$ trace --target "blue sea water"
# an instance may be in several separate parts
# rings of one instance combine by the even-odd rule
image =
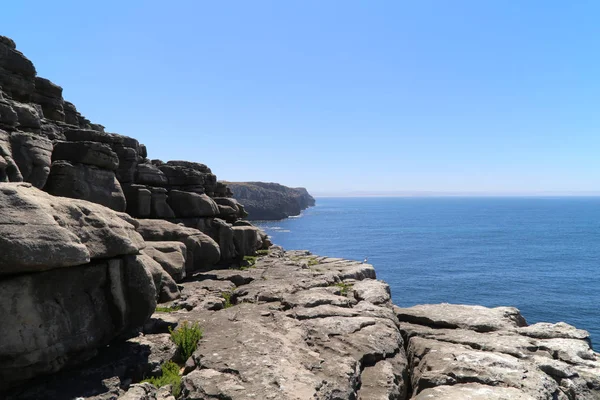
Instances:
[[[257,223],[272,237],[273,241],[287,249],[307,249],[315,254],[359,260],[368,257],[368,262],[374,265],[378,278],[390,283],[394,303],[402,307],[425,303],[447,303],[478,304],[491,307],[507,305],[519,308],[528,323],[564,321],[590,332],[596,349],[600,348],[600,197],[511,198],[408,197],[404,198],[318,198],[316,206],[305,211],[301,217]]]

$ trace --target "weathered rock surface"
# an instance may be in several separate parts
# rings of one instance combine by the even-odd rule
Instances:
[[[307,252],[286,252],[273,247],[267,256],[260,256],[255,265],[244,270],[217,270],[197,273],[193,278],[182,283],[181,297],[167,304],[177,311],[155,313],[144,328],[144,334],[118,346],[144,346],[147,350],[134,352],[129,356],[112,354],[113,362],[105,360],[100,374],[98,364],[92,361],[91,372],[77,371],[90,382],[87,387],[69,391],[70,398],[77,396],[97,400],[120,396],[158,396],[159,391],[147,385],[129,385],[140,380],[142,374],[157,373],[161,362],[178,358],[165,333],[185,321],[198,322],[205,334],[183,370],[182,387],[184,399],[414,399],[600,399],[600,356],[590,349],[587,333],[565,324],[535,324],[528,327],[517,309],[507,307],[491,308],[443,304],[399,308],[391,305],[387,284],[376,280],[373,266],[347,260],[313,256]],[[48,382],[30,385],[8,399],[32,399],[44,388],[51,393],[72,379],[60,374]],[[99,357],[109,357],[104,350]],[[105,388],[100,388],[98,374]]]
[[[136,254],[145,246],[143,239],[136,231],[137,222],[126,214],[116,212],[96,204],[89,202],[50,196],[26,183],[0,184],[0,265],[0,275],[39,271],[62,267],[86,264],[92,259],[109,258],[121,255]]]
[[[219,246],[213,239],[196,229],[190,228],[162,220],[140,219],[138,222],[138,231],[146,241],[178,241],[184,244],[187,250],[186,259],[186,270],[188,274],[197,271],[206,270],[216,264],[220,258],[220,251]]]
[[[315,199],[303,188],[290,188],[276,183],[254,182],[224,182],[231,191],[234,198],[244,206],[250,220],[277,220],[298,215],[305,209],[315,205]]]
[[[409,308],[394,308],[400,322],[400,328],[407,343],[407,352],[413,395],[420,399],[460,399],[464,398],[483,399],[600,399],[600,355],[591,350],[588,333],[565,324],[536,324],[528,326],[516,308],[505,307],[489,308],[478,306],[440,304],[436,305],[421,305]]]
[[[68,365],[80,363],[94,356],[99,347],[108,343],[119,334],[142,325],[155,308],[155,291],[152,279],[143,261],[133,256],[130,260],[116,259],[70,268],[64,268],[33,274],[26,274],[0,280],[0,291],[2,298],[0,312],[2,316],[0,350],[0,390],[38,375],[57,371]]]
[[[187,251],[185,244],[177,241],[146,241],[146,246],[143,252],[148,255],[161,265],[162,268],[177,282],[181,281],[185,276],[185,270]]]
[[[49,193],[55,196],[59,196],[70,197],[85,200],[103,205],[117,211],[126,211],[126,202],[124,193],[113,171],[96,167],[92,165],[72,163],[71,162],[59,160],[52,163],[49,177],[44,189]]]

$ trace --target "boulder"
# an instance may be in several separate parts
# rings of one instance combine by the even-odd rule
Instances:
[[[234,243],[236,248],[236,251],[239,256],[252,255],[256,253],[256,251],[262,248],[263,244],[259,228],[252,226],[233,226]]]
[[[126,254],[136,254],[144,245],[143,239],[135,230],[137,224],[134,219],[123,213],[115,212],[105,207],[85,201],[54,197],[33,187],[27,183],[12,183],[0,185],[0,256],[0,275],[37,271],[85,264],[95,258],[109,258]]]
[[[0,312],[2,316],[0,350],[0,390],[40,374],[55,372],[66,366],[83,362],[94,356],[97,348],[105,345],[121,333],[143,325],[152,313],[156,305],[154,284],[143,260],[133,255],[130,261],[115,259],[75,267],[10,277],[0,280],[0,292],[3,300],[0,304]]]
[[[185,270],[187,250],[184,243],[176,241],[147,241],[144,253],[151,257],[160,264],[163,269],[177,282],[181,281],[185,276]]]
[[[66,141],[59,141],[54,144],[54,150],[52,154],[52,161],[65,160],[70,162],[96,166],[100,168],[115,171],[119,165],[119,159],[114,151],[106,144],[97,142],[83,141],[72,142]]]
[[[196,229],[190,228],[163,220],[144,219],[140,219],[138,230],[145,240],[152,241],[178,241],[185,244],[187,250],[186,261],[186,273],[190,274],[196,271],[206,270],[219,262],[220,256],[220,250],[218,244],[208,236]]]
[[[47,192],[53,195],[85,200],[100,204],[110,208],[116,211],[126,211],[126,202],[124,194],[120,184],[116,178],[114,171],[99,168],[95,166],[68,162],[68,161],[59,160],[53,162],[47,182],[44,188]]]
[[[176,190],[170,190],[167,201],[169,205],[174,212],[176,216],[184,218],[189,217],[213,217],[219,214],[220,210],[216,203],[211,198],[204,194],[200,194]]]

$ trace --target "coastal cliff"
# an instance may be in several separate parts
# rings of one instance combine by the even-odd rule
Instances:
[[[248,214],[226,183],[219,182],[208,166],[195,162],[150,160],[146,147],[134,138],[112,133],[82,116],[73,105],[63,99],[61,87],[37,75],[33,65],[8,38],[0,37],[0,316],[0,397],[9,400],[85,398],[90,400],[259,399],[600,399],[600,356],[591,349],[588,333],[562,323],[528,325],[517,309],[506,307],[492,308],[443,304],[399,308],[392,304],[388,284],[377,280],[373,266],[355,261],[316,256],[304,251],[287,251],[272,245],[265,233],[242,219]],[[274,184],[250,183],[264,190],[284,193],[301,209],[315,203],[305,190],[284,188]],[[189,356],[174,341],[174,333],[197,323],[199,330]],[[173,380],[166,384],[143,382],[147,378],[161,378],[170,362],[176,362]],[[301,212],[284,205],[289,216]]]
[[[307,208],[315,205],[315,200],[308,192],[305,188],[291,188],[276,183],[254,182],[224,182],[231,191],[233,196],[239,203],[243,204],[248,214],[247,218],[250,220],[278,220],[294,216],[300,215],[303,210]]]

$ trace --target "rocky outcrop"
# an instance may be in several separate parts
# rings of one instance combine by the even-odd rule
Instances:
[[[305,209],[315,205],[315,199],[303,188],[290,188],[276,183],[254,182],[224,182],[231,191],[233,197],[243,205],[248,214],[248,220],[277,220],[299,215]]]
[[[236,262],[269,243],[261,231],[255,241],[247,234],[236,247],[233,224],[245,215],[243,207],[226,197],[228,190],[205,165],[193,162],[148,160],[146,147],[133,138],[105,131],[103,126],[92,123],[80,114],[73,104],[63,100],[61,87],[37,75],[33,64],[18,50],[12,40],[0,36],[0,314],[2,318],[0,349],[0,391],[34,377],[52,373],[88,360],[102,348],[136,334],[159,303],[176,300],[181,294],[178,284],[188,274],[212,268],[216,264]],[[140,223],[134,217],[144,217]]]
[[[353,261],[314,256],[307,252],[294,251],[286,252],[276,246],[249,268],[241,270],[220,270],[203,272],[182,283],[182,297],[169,303],[174,312],[156,312],[145,326],[143,339],[129,339],[129,346],[145,343],[148,349],[143,356],[106,355],[103,375],[105,387],[64,388],[71,398],[78,396],[96,400],[122,395],[121,399],[158,396],[157,388],[129,384],[139,381],[140,371],[155,371],[161,362],[177,359],[177,354],[168,344],[164,332],[186,322],[198,322],[204,334],[193,354],[182,369],[182,399],[365,399],[537,399],[590,400],[600,398],[600,355],[591,350],[587,333],[566,324],[527,324],[517,309],[441,304],[400,308],[392,305],[388,284],[376,280],[373,266]],[[58,376],[10,394],[7,399],[33,399],[37,393],[57,393],[74,377]],[[86,379],[99,374],[97,364],[91,364],[90,371],[82,370],[76,376]]]
[[[37,375],[57,371],[66,366],[86,360],[93,356],[99,347],[108,343],[119,335],[142,325],[155,308],[157,293],[151,274],[152,266],[138,252],[146,245],[136,230],[137,223],[129,216],[86,201],[54,197],[26,183],[0,184],[0,312],[2,316],[0,350],[0,390]]]
[[[563,323],[555,324],[542,323],[528,326],[517,309],[509,307],[488,308],[477,306],[440,304],[436,305],[421,305],[409,308],[394,308],[400,323],[400,329],[407,345],[408,370],[414,399],[564,399],[600,399],[600,355],[591,350],[588,333]]]
[[[164,219],[198,229],[208,228],[205,232],[215,239],[223,251],[223,258],[215,262],[232,262],[248,254],[235,247],[232,235],[227,234],[229,228],[220,229],[218,235],[210,226],[228,224],[230,229],[234,223],[247,215],[242,205],[227,196],[231,193],[224,184],[217,182],[216,177],[206,165],[194,162],[149,160],[145,146],[133,138],[105,131],[103,126],[92,123],[80,114],[72,103],[65,101],[62,96],[62,88],[46,79],[37,76],[33,65],[16,47],[12,40],[1,37],[0,42],[0,182],[28,182],[52,195],[90,201],[118,211],[125,211],[135,218]],[[196,219],[216,219],[224,222],[197,224]]]

